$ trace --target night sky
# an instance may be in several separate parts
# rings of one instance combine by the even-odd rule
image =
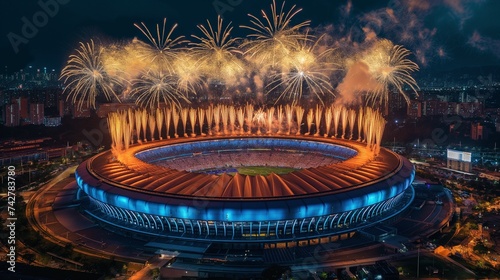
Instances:
[[[206,19],[214,22],[218,13],[235,25],[234,36],[245,36],[249,32],[237,26],[249,23],[248,13],[258,16],[261,9],[268,11],[271,1],[241,0],[203,0],[175,1],[159,0],[127,1],[109,0],[105,1],[53,0],[27,1],[3,0],[0,6],[1,19],[0,66],[11,72],[30,65],[36,68],[46,67],[60,71],[68,56],[78,45],[78,41],[98,40],[105,43],[126,42],[136,37],[146,40],[133,24],[143,22],[150,28],[167,17],[167,26],[179,23],[175,36],[184,35],[191,40],[191,34],[201,35],[195,25],[206,23]],[[304,10],[293,20],[297,22],[310,19],[312,28],[319,32],[327,32],[342,44],[361,44],[369,38],[386,38],[404,46],[413,52],[412,60],[418,63],[422,71],[470,66],[500,65],[500,0],[384,0],[380,1],[332,0],[300,0],[286,2],[287,11],[295,3]],[[35,26],[35,30],[25,27],[31,24]],[[45,12],[43,2],[50,8]]]

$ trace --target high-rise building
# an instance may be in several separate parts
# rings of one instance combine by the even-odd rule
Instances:
[[[1,90],[0,93],[0,106],[7,105],[11,104],[14,97],[12,91],[8,90]]]
[[[459,171],[467,172],[471,172],[472,168],[472,163],[471,157],[472,159],[472,154],[469,152],[447,149],[447,168],[448,168]]]
[[[457,100],[461,103],[468,102],[468,96],[465,90],[462,90],[459,94],[459,100]]]
[[[385,115],[391,114],[395,112],[403,112],[404,114],[404,109],[408,110],[406,100],[402,95],[396,92],[392,92],[389,96],[389,101],[384,111],[385,111]]]
[[[51,89],[46,89],[45,94],[45,101],[44,101],[46,109],[47,108],[55,108],[58,106],[58,102],[60,94],[61,94],[61,90],[57,88],[49,88]]]
[[[5,112],[5,126],[13,127],[14,126],[19,126],[20,124],[20,115],[19,106],[16,102],[12,104],[6,105]]]
[[[59,100],[58,101],[58,115],[61,117],[63,117],[68,113],[66,112],[67,108],[65,100],[61,99]]]
[[[30,104],[30,119],[32,124],[39,125],[44,123],[44,104],[38,103],[34,103]]]
[[[485,138],[484,131],[484,127],[479,123],[472,123],[471,126],[471,139],[474,140],[482,140]]]
[[[44,120],[44,125],[47,126],[51,127],[60,126],[61,124],[61,118],[60,116],[57,116],[53,117],[45,117]]]
[[[28,119],[29,117],[29,101],[27,97],[17,97],[12,99],[12,103],[17,103],[19,106],[20,115],[20,119]]]
[[[418,100],[410,100],[410,102],[407,108],[407,113],[408,117],[413,118],[420,118],[422,115],[422,102]]]
[[[80,107],[78,103],[72,104],[71,109],[71,114],[73,118],[86,118],[90,117],[90,109],[88,104],[85,100],[81,106]]]

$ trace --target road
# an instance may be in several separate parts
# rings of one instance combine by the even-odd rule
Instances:
[[[44,194],[48,191],[55,185],[62,180],[70,176],[70,174],[74,173],[78,165],[68,167],[68,168],[55,177],[45,185],[35,192],[28,202],[26,208],[25,214],[30,225],[33,229],[41,234],[44,238],[49,240],[54,243],[64,246],[65,244],[58,239],[53,237],[49,232],[47,228],[42,226],[42,224],[39,219],[40,218],[37,205],[39,199],[43,198]]]

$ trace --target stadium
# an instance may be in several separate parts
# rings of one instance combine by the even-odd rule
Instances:
[[[133,145],[120,153],[121,160],[117,160],[112,151],[103,152],[83,162],[77,169],[75,175],[86,212],[102,222],[132,233],[154,238],[164,237],[176,240],[196,241],[254,248],[276,248],[291,243],[306,242],[307,244],[332,242],[349,237],[358,230],[399,217],[413,200],[414,192],[411,186],[415,174],[412,164],[406,159],[384,148],[376,156],[363,142],[308,135],[248,135],[230,135],[183,137]]]
[[[288,242],[331,242],[377,223],[395,218],[412,202],[414,170],[408,160],[380,147],[386,121],[378,109],[387,108],[390,94],[396,93],[409,104],[410,98],[404,91],[410,89],[417,95],[418,85],[411,75],[419,66],[407,58],[410,51],[383,38],[364,48],[349,49],[346,54],[357,53],[352,58],[339,52],[324,34],[309,34],[309,21],[290,24],[300,10],[294,5],[286,13],[284,1],[280,6],[273,0],[270,13],[262,12],[263,20],[249,14],[251,24],[239,26],[250,31],[244,40],[231,36],[232,26],[218,16],[217,24],[197,25],[203,35],[193,35],[193,41],[170,37],[177,24],[168,31],[165,20],[152,33],[144,23],[134,25],[147,37],[149,43],[134,39],[130,44],[102,46],[93,42],[81,43],[62,71],[61,77],[67,85],[67,98],[80,107],[96,108],[96,96],[125,103],[132,101],[138,109],[112,112],[108,116],[112,149],[82,163],[75,174],[79,186],[87,201],[86,212],[107,224],[120,227],[125,231],[154,236],[226,244],[282,245]],[[345,77],[340,80],[336,72],[346,65]]]

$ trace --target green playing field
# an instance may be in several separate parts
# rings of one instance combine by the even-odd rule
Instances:
[[[257,166],[244,166],[242,167],[238,167],[236,168],[240,174],[245,175],[255,176],[256,175],[261,175],[265,176],[271,174],[271,173],[280,174],[286,174],[294,171],[297,169],[285,167],[279,167]]]

